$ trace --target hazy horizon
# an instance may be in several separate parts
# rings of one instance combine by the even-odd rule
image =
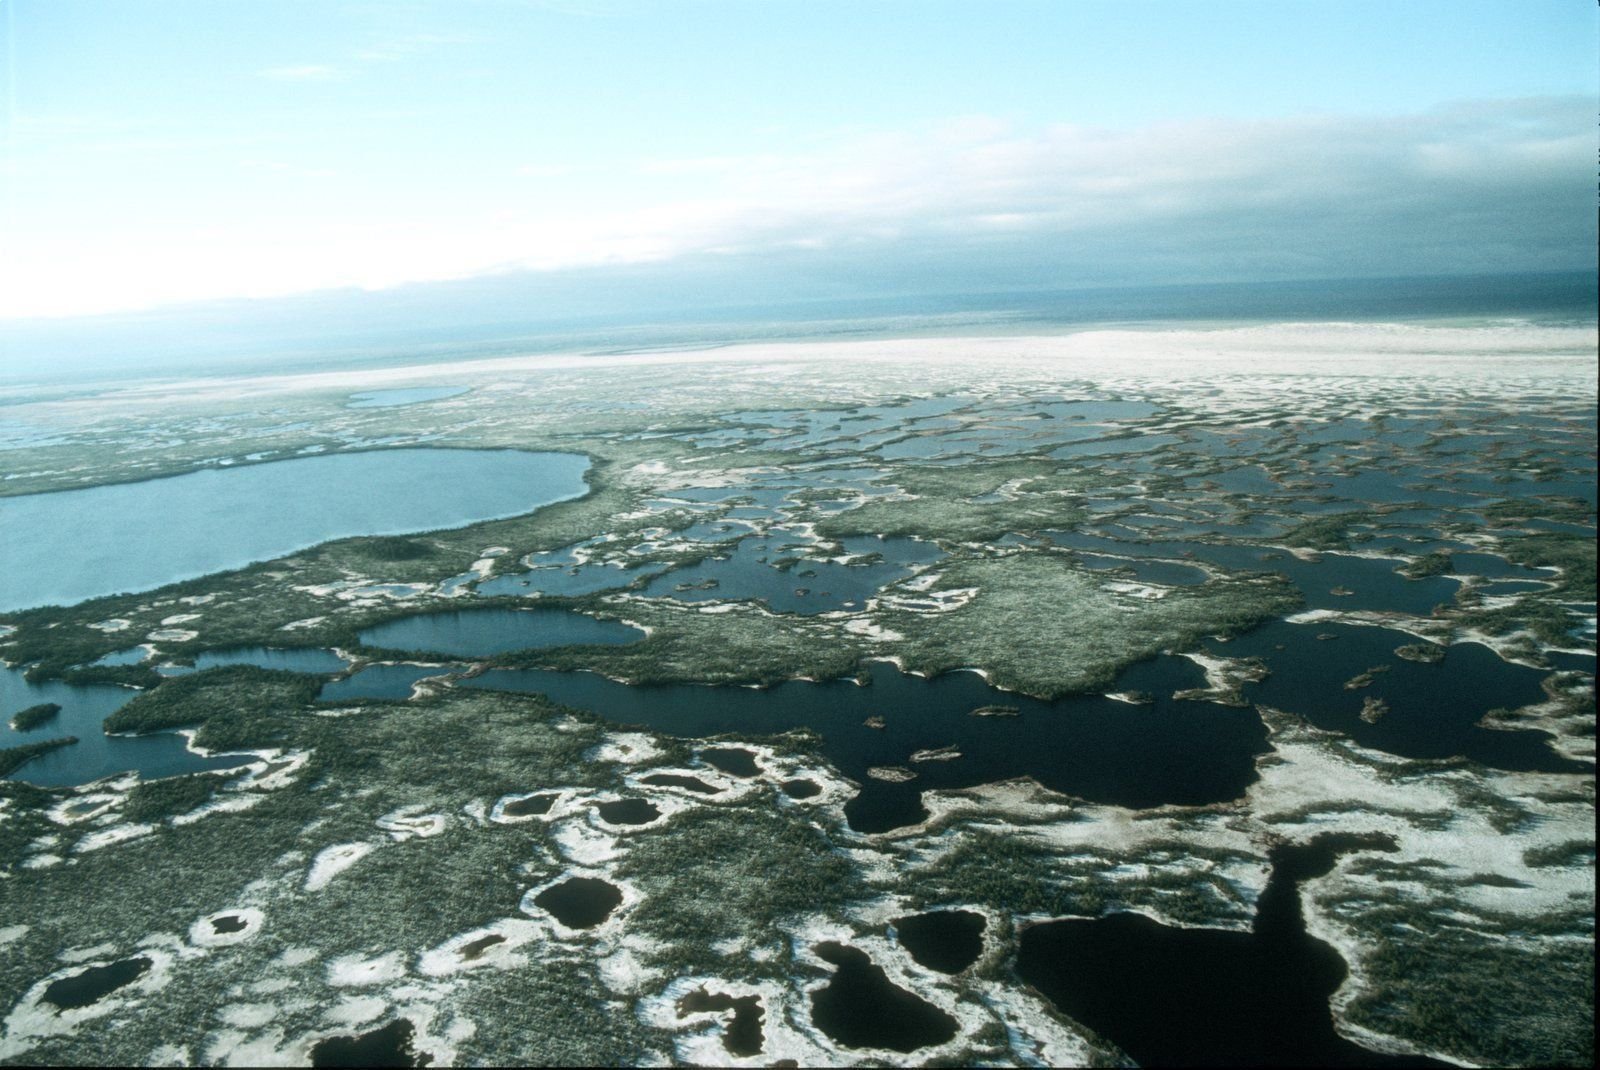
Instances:
[[[1557,2],[1273,4],[814,4],[800,12],[768,4],[497,0],[377,8],[363,3],[277,3],[268,21],[251,5],[142,0],[118,4],[6,2],[0,321],[25,326],[111,314],[271,315],[257,300],[360,305],[365,293],[429,305],[487,294],[462,323],[569,318],[795,301],[1348,278],[1593,271],[1594,7]]]

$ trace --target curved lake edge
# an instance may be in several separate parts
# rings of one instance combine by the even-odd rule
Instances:
[[[504,447],[485,448],[431,445],[370,448],[265,460],[244,465],[206,466],[183,472],[19,495],[0,496],[0,510],[7,502],[40,499],[73,491],[89,492],[147,484],[196,475],[279,464],[401,452],[415,453],[502,454],[544,459],[559,458],[563,462],[582,461],[581,470],[575,475],[579,490],[546,498],[532,505],[470,517],[459,522],[390,530],[338,534],[304,543],[283,551],[272,551],[249,560],[166,579],[151,585],[94,594],[68,602],[55,601],[0,609],[0,620],[20,621],[30,615],[79,609],[91,604],[135,597],[157,597],[200,581],[213,581],[288,561],[300,555],[342,544],[357,545],[363,540],[391,538],[416,538],[467,531],[477,526],[525,518],[549,507],[587,499],[605,487],[599,472],[605,463],[585,452],[570,450],[533,450]]]
[[[290,452],[284,455],[249,459],[242,457],[225,464],[215,462],[199,463],[84,483],[30,490],[11,491],[0,481],[0,501],[22,498],[32,498],[109,487],[118,487],[161,481],[209,471],[239,470],[297,460],[413,450],[566,454],[585,457],[593,468],[596,458],[579,450],[538,449],[510,446],[479,446],[428,441],[429,442],[380,445],[367,445],[313,452]],[[436,530],[456,530],[456,528],[441,528]],[[420,531],[411,534],[427,534]]]

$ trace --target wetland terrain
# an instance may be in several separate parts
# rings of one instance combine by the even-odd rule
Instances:
[[[0,1063],[815,1065],[1589,1065],[1593,1052],[1596,417],[1593,326],[1495,322],[1091,330],[1056,336],[776,344],[560,357],[5,394],[0,423],[49,431],[0,442]]]

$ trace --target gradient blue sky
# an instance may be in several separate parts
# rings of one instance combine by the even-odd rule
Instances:
[[[883,280],[945,264],[941,286],[1094,284],[1573,268],[1593,263],[1597,11],[1589,0],[1055,2],[645,2],[641,0],[460,0],[402,3],[325,0],[0,0],[5,16],[0,317],[59,316],[353,286],[370,288],[512,270],[545,271],[725,258],[827,258]]]

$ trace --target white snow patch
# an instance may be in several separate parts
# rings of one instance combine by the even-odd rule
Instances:
[[[366,959],[354,954],[345,955],[331,961],[327,967],[327,983],[335,987],[360,987],[397,981],[406,975],[406,968],[402,954],[399,950]]]
[[[313,892],[322,889],[336,876],[374,850],[377,845],[369,840],[332,846],[324,849],[313,860],[304,886],[306,891]]]

